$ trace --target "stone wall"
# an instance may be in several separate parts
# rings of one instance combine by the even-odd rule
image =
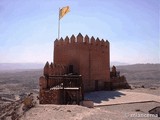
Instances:
[[[62,91],[61,89],[57,90],[51,90],[46,87],[52,86],[50,85],[54,83],[49,82],[48,84],[46,78],[43,76],[42,75],[39,79],[39,84],[40,88],[39,93],[39,103],[42,104],[62,104],[63,100],[62,102],[63,98],[62,100],[63,96],[62,95]]]
[[[119,76],[121,77],[112,78],[111,81],[111,88],[112,90],[119,89],[130,89],[131,88],[127,82],[126,78],[124,77],[126,76]]]
[[[39,79],[39,84],[40,88],[39,93],[39,103],[42,104],[70,104],[74,103],[79,104],[81,100],[85,99],[84,98],[83,85],[81,75],[57,75],[49,74],[49,76],[47,72],[46,71],[47,76],[41,76]]]
[[[39,96],[39,100],[40,104],[63,104],[63,97],[62,93],[63,93],[61,89],[55,90],[46,90],[40,89]]]

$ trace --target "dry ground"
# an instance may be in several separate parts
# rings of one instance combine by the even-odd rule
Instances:
[[[20,119],[21,120],[43,120],[45,117],[45,120],[158,120],[160,119],[156,116],[149,114],[148,111],[153,108],[157,106],[160,106],[160,102],[156,102],[152,101],[148,102],[143,102],[143,100],[141,104],[141,102],[125,104],[126,103],[120,104],[115,104],[117,105],[110,104],[99,106],[97,106],[93,108],[89,108],[81,106],[73,105],[41,105],[37,104],[34,108],[31,109],[23,115]],[[143,94],[148,95],[148,99],[150,99],[150,96],[155,97],[153,96],[157,97],[159,95],[153,95],[149,93],[147,93],[149,90],[142,88],[144,89],[140,89],[144,92],[143,93],[139,93],[137,89],[131,90],[123,90],[127,93],[128,92],[129,93],[133,92],[135,95],[137,91],[137,93],[142,95],[143,98]],[[101,93],[104,91],[100,92],[97,93],[99,93],[99,96],[103,97]],[[155,91],[160,92],[158,88],[158,91],[156,89]],[[127,99],[131,100],[129,99],[131,98],[126,98],[126,102],[127,100]],[[114,101],[114,99],[110,100],[113,101]],[[112,95],[108,96],[111,97],[111,96]]]

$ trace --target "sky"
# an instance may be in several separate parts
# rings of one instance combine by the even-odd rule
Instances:
[[[126,63],[132,64],[139,63],[160,63],[160,22],[159,23],[160,15],[160,0],[0,0],[0,63],[45,63],[46,61],[53,62],[53,47],[54,41],[57,37],[58,31],[58,19],[59,9],[66,6],[70,6],[70,12],[65,15],[60,21],[61,25],[60,37],[64,38],[73,34],[76,36],[80,33],[84,36],[87,34],[89,37],[93,36],[102,39],[110,41],[110,61]]]

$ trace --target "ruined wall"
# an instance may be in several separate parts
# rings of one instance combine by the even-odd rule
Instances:
[[[63,96],[62,92],[64,92],[60,89],[54,90],[45,90],[41,89],[40,92],[39,96],[40,100],[39,98],[40,104],[62,104],[63,102],[63,98],[62,100]]]
[[[128,83],[125,77],[126,76],[118,76],[120,77],[111,78],[111,90],[122,89],[130,89],[131,88]]]
[[[63,103],[63,99],[61,98],[63,98],[62,91],[63,93],[62,89],[53,90],[47,89],[47,84],[48,84],[49,87],[51,84],[51,82],[47,83],[47,81],[45,78],[46,77],[41,76],[39,79],[39,84],[40,88],[39,95],[39,100],[40,104],[61,104]]]
[[[104,87],[104,82],[109,82],[110,78],[110,68],[109,42],[106,40],[105,42],[102,38],[101,42],[98,37],[96,40],[94,37],[89,38],[87,35],[84,38],[80,33],[76,38],[73,34],[70,39],[67,36],[65,39],[55,40],[54,45],[54,64],[63,64],[69,66],[69,65],[73,65],[74,67],[74,72],[82,75],[83,79],[84,86],[84,90],[87,91],[98,89]]]

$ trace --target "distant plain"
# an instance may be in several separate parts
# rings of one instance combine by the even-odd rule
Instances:
[[[43,71],[41,67],[42,66],[34,65],[34,70],[33,68],[32,70],[30,66],[28,70],[26,66],[25,69],[15,69],[11,67],[9,68],[11,69],[0,70],[0,96],[5,95],[7,95],[20,94],[31,92],[38,91],[39,87],[39,77],[43,75]],[[117,71],[120,71],[120,74],[126,76],[126,78],[129,84],[134,88],[142,88],[140,87],[147,88],[159,88],[160,86],[160,64],[136,64],[132,65],[127,65],[117,66]]]

